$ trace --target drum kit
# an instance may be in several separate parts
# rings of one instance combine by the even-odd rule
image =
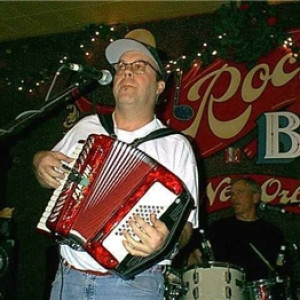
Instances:
[[[245,281],[245,274],[242,268],[232,264],[224,262],[209,261],[205,267],[196,265],[183,270],[173,269],[172,267],[168,267],[165,274],[165,300],[225,300],[229,299],[234,300],[292,300],[290,293],[289,279],[282,279],[278,277],[270,279],[263,279],[249,282]]]

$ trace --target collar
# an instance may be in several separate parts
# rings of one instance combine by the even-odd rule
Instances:
[[[161,127],[159,121],[156,117],[155,114],[153,119],[147,124],[142,127],[137,129],[133,131],[128,131],[121,129],[118,128],[115,120],[114,113],[112,115],[114,127],[114,131],[118,139],[124,142],[129,143],[130,143],[136,139],[141,138],[147,135],[153,131]]]

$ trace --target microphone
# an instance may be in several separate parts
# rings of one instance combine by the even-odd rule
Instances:
[[[261,202],[260,202],[258,206],[258,210],[259,209],[262,211],[269,211],[278,212],[282,213],[289,214],[289,213],[285,211],[285,210],[280,207],[273,205],[268,204]]]
[[[70,70],[73,71],[77,72],[82,73],[96,80],[97,80],[100,85],[107,85],[111,83],[112,79],[112,74],[107,70],[97,70],[95,67],[85,66],[78,64],[72,63],[68,63],[70,64],[65,64],[65,67]]]

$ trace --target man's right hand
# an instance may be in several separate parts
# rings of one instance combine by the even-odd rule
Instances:
[[[71,163],[72,159],[60,152],[56,151],[40,151],[34,155],[33,160],[33,164],[36,177],[41,186],[48,188],[54,188],[54,189],[58,188],[60,184],[60,180],[64,179],[64,178],[68,172],[64,167],[63,169],[63,163],[66,164]]]

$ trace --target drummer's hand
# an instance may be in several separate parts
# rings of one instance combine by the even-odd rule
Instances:
[[[63,162],[64,164],[71,163],[72,159],[60,152],[56,151],[40,151],[34,155],[33,160],[33,164],[35,172],[37,179],[42,186],[48,188],[58,188],[60,184],[60,180],[64,179],[65,175],[69,172],[63,167]]]
[[[126,249],[131,255],[144,257],[148,256],[156,251],[163,246],[169,233],[168,229],[164,223],[156,218],[156,216],[153,212],[150,216],[151,225],[143,220],[143,219],[136,214],[134,214],[133,219],[129,220],[129,224],[140,241],[135,240],[128,232],[129,231],[124,231],[124,235],[125,239],[123,243]]]
[[[187,266],[199,265],[203,264],[202,255],[202,253],[198,247],[197,249],[196,249],[191,253],[190,254],[188,258]]]

